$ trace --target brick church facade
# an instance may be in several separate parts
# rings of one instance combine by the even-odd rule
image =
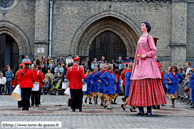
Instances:
[[[167,67],[171,65],[183,66],[187,60],[193,64],[194,64],[194,37],[194,0],[52,0],[0,0],[0,62],[1,70],[7,63],[14,67],[22,61],[22,55],[29,55],[30,59],[33,59],[35,55],[38,55],[40,59],[43,55],[51,55],[52,58],[56,59],[60,54],[65,58],[70,54],[75,56],[76,55],[83,57],[90,56],[91,60],[94,57],[100,58],[104,54],[108,61],[118,58],[119,55],[123,56],[128,55],[132,58],[134,58],[138,37],[141,36],[140,26],[141,22],[146,21],[150,22],[152,29],[150,34],[154,37],[159,38],[157,42],[157,56],[163,66]]]

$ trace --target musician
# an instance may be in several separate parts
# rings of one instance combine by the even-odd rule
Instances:
[[[35,65],[34,64],[33,69],[35,77],[35,82],[38,82],[39,84],[39,90],[37,91],[32,91],[31,94],[32,92],[31,97],[31,106],[34,106],[34,101],[35,103],[35,104],[38,108],[39,104],[40,96],[39,98],[40,94],[40,92],[42,88],[42,81],[44,80],[44,76],[43,78],[41,71],[37,70],[39,68],[37,67],[39,66]]]
[[[22,101],[22,110],[29,110],[29,103],[31,88],[33,88],[33,83],[35,82],[35,78],[34,71],[30,69],[30,61],[25,61],[24,63],[24,67],[22,71],[20,73],[18,79],[20,82],[21,93]]]
[[[19,65],[20,67],[20,69],[16,72],[14,80],[14,86],[16,89],[16,86],[20,84],[20,81],[18,79],[19,75],[22,71],[24,64],[25,63],[23,63]],[[22,101],[18,101],[18,108],[21,108],[22,106]]]
[[[68,68],[67,74],[66,74],[65,78],[69,80],[69,86],[71,94],[72,106],[72,112],[75,112],[75,108],[77,103],[78,105],[79,111],[82,112],[82,98],[83,94],[82,89],[82,79],[86,79],[86,76],[84,74],[83,68],[78,66],[80,57],[77,57],[73,59],[74,63],[74,65],[72,67]]]

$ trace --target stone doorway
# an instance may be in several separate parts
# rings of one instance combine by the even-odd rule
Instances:
[[[105,60],[106,59],[108,63],[112,63],[112,60],[116,61],[120,55],[124,59],[127,54],[126,48],[124,43],[120,37],[118,35],[111,31],[105,31],[100,34],[93,40],[91,46],[90,44],[89,55],[91,61],[95,58],[97,58],[98,62],[101,58],[101,56],[105,56]]]
[[[4,71],[2,70],[7,66],[5,65],[10,65],[11,68],[14,73],[19,67],[18,64],[19,66],[19,48],[17,43],[10,35],[6,34],[1,34],[0,37],[0,71]]]

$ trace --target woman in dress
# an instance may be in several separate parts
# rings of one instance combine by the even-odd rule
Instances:
[[[131,77],[131,82],[129,96],[128,105],[135,106],[139,107],[139,113],[136,115],[144,115],[144,111],[143,107],[147,107],[147,112],[145,115],[151,116],[152,115],[151,106],[155,105],[159,105],[166,104],[166,97],[163,89],[163,85],[161,76],[155,57],[156,49],[155,44],[153,38],[149,33],[151,30],[151,25],[147,22],[142,22],[141,25],[141,31],[143,35],[139,38],[137,45],[133,69]]]
[[[178,83],[182,83],[182,82],[184,78],[180,75],[181,74],[177,72],[178,70],[176,66],[172,66],[171,69],[171,71],[168,75],[168,80],[169,78],[167,93],[168,91],[169,98],[171,98],[172,103],[171,107],[174,108],[175,106],[174,102],[179,92],[179,88]],[[181,80],[178,80],[179,79]]]

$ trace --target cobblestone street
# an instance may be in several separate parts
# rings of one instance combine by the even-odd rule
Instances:
[[[41,101],[41,107],[31,107],[29,111],[23,111],[17,108],[17,102],[10,96],[0,96],[0,104],[1,102],[0,111],[0,121],[42,121],[62,121],[62,128],[68,128],[72,129],[81,128],[102,128],[106,129],[117,128],[121,129],[136,128],[159,128],[164,129],[169,128],[184,128],[189,129],[194,128],[194,110],[188,105],[184,105],[180,103],[176,102],[176,106],[174,109],[170,107],[170,102],[168,99],[168,104],[163,107],[159,110],[153,110],[153,116],[151,117],[141,116],[137,116],[135,112],[130,112],[129,105],[126,109],[126,111],[123,111],[120,106],[122,103],[120,96],[117,100],[117,104],[112,105],[113,110],[108,110],[103,108],[99,105],[94,105],[84,104],[83,108],[83,112],[80,113],[78,110],[75,112],[71,112],[71,109],[67,105],[68,100],[66,96],[57,96],[45,95],[47,96],[42,96]]]

